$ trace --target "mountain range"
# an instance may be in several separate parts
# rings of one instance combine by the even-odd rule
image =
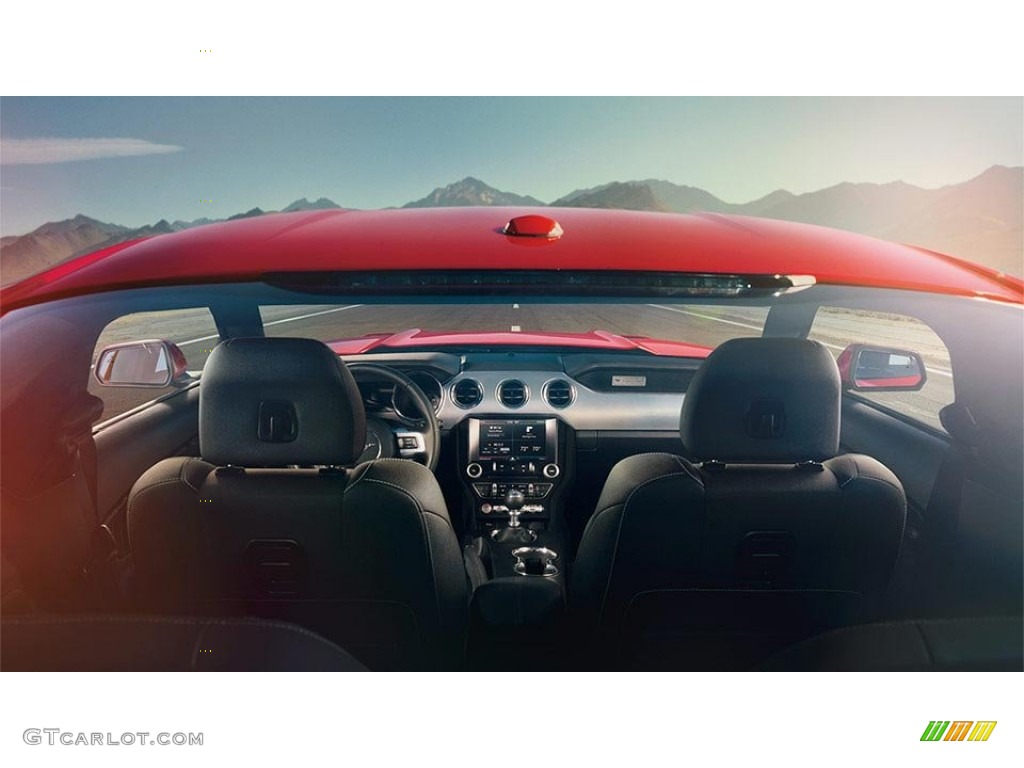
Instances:
[[[463,180],[433,190],[429,195],[421,199],[405,204],[403,208],[473,206],[544,206],[541,201],[533,197],[500,191],[473,177],[467,177]]]
[[[900,181],[882,184],[846,182],[802,195],[779,189],[757,200],[739,204],[726,202],[702,189],[657,179],[617,181],[572,192],[552,202],[551,206],[605,208],[684,213],[701,211],[755,216],[816,224],[917,245],[963,258],[1018,276],[1024,274],[1024,167],[993,166],[971,180],[935,189],[926,189]],[[129,239],[162,234],[212,223],[213,219],[161,221],[138,229],[102,222],[80,214],[69,220],[47,223],[24,236],[4,236],[0,242],[0,284],[10,284],[67,259]],[[545,206],[534,197],[498,190],[473,177],[467,177],[402,206],[406,208],[466,206]],[[337,209],[343,207],[323,196],[313,202],[301,197],[281,211]],[[266,211],[256,206],[227,220],[265,215]]]

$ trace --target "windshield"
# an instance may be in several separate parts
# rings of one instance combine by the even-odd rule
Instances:
[[[302,336],[327,341],[374,336],[388,337],[416,330],[425,332],[403,342],[434,346],[468,342],[457,337],[463,334],[520,334],[521,342],[515,337],[504,338],[503,343],[546,344],[566,346],[610,343],[627,349],[631,338],[640,346],[646,338],[712,348],[729,338],[761,335],[768,307],[732,307],[720,305],[671,305],[648,303],[586,303],[564,304],[510,302],[501,304],[362,305],[281,307],[261,306],[260,310],[266,336]],[[681,348],[675,351],[684,357],[687,350]],[[558,338],[537,338],[550,333]]]

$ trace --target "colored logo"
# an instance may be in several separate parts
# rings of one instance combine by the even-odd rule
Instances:
[[[987,741],[995,728],[997,721],[930,721],[920,740],[925,741]]]

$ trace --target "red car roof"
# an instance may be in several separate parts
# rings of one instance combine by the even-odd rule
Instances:
[[[72,260],[7,288],[0,295],[4,310],[59,297],[141,286],[251,281],[268,272],[399,270],[616,270],[751,275],[773,274],[813,276],[818,283],[907,289],[1024,303],[1023,281],[949,256],[838,230],[804,224],[717,214],[670,214],[598,209],[484,207],[361,211],[337,210],[275,214],[221,223],[122,244]],[[501,230],[510,219],[529,214],[555,218],[564,232],[557,239],[506,236]]]

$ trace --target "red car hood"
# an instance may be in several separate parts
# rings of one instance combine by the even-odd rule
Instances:
[[[713,349],[705,346],[634,336],[624,336],[598,330],[578,334],[539,332],[476,332],[440,333],[411,328],[397,333],[381,333],[327,342],[328,346],[340,355],[355,355],[374,350],[450,346],[536,346],[569,347],[604,350],[640,350],[654,355],[699,358],[706,358]]]

